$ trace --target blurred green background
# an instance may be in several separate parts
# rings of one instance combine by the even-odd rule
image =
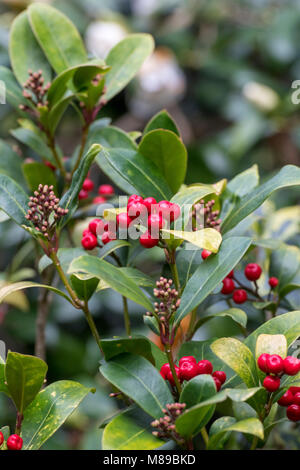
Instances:
[[[141,130],[152,115],[165,107],[177,122],[189,154],[187,182],[214,182],[222,178],[229,178],[257,162],[263,178],[269,176],[277,169],[288,163],[299,165],[300,133],[298,105],[291,102],[293,80],[300,79],[300,1],[293,0],[64,0],[47,1],[69,16],[81,33],[91,54],[104,58],[111,48],[129,32],[150,32],[155,38],[156,50],[127,89],[111,101],[100,114],[111,117],[113,123],[127,131]],[[97,372],[99,358],[81,314],[55,296],[47,329],[49,381],[64,379],[77,379],[83,383],[97,386],[97,393],[85,400],[63,429],[50,440],[45,448],[96,449],[100,448],[101,421],[116,411],[116,401],[108,397],[109,391]],[[24,309],[0,304],[0,338],[5,340],[9,349],[33,354],[34,346],[36,309],[38,300],[37,292],[27,291],[28,306],[24,308],[24,298],[19,298]],[[1,280],[18,266],[36,268],[32,246],[23,232],[10,222],[0,224],[0,258]],[[106,291],[91,301],[91,307],[103,335],[123,334],[122,299],[111,291]],[[8,45],[10,25],[16,15],[31,2],[21,0],[0,0],[0,64],[9,66]],[[77,141],[79,127],[75,114],[70,108],[59,130],[59,141],[66,155],[70,155]],[[13,145],[25,158],[31,155],[22,148],[18,148],[9,132],[17,126],[17,115],[9,105],[0,105],[1,128],[0,137]],[[299,189],[280,193],[279,206],[299,203]],[[0,426],[13,421],[13,413],[0,395]],[[135,319],[137,332],[144,332],[140,308],[130,303],[131,316]],[[106,178],[98,172],[94,177],[96,183],[107,182]],[[212,334],[224,335],[224,329],[219,326]],[[14,256],[22,245],[21,255]],[[159,266],[154,258],[152,267]]]

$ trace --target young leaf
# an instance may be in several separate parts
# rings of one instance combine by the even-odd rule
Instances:
[[[157,129],[163,129],[171,131],[177,135],[179,137],[180,137],[180,133],[176,124],[173,120],[169,113],[165,110],[162,110],[155,115],[154,115],[150,121],[149,121],[144,130],[144,135],[147,133]]]
[[[208,445],[208,450],[215,449],[225,433],[233,432],[240,432],[246,434],[250,434],[259,437],[260,439],[264,439],[264,429],[263,425],[259,419],[255,418],[251,418],[243,420],[238,422],[232,422],[232,418],[235,421],[232,417],[229,423],[226,419],[231,417],[223,417],[213,423],[213,425],[211,426],[209,435],[210,437]]]
[[[161,230],[163,234],[169,234],[176,239],[184,240],[200,248],[209,250],[210,252],[216,253],[221,245],[222,239],[221,233],[212,228],[206,228],[194,232],[174,230],[164,229]],[[165,235],[165,238],[170,238],[166,235]]]
[[[154,42],[152,36],[145,34],[130,34],[111,49],[105,60],[107,65],[111,66],[111,70],[107,73],[106,80],[107,91],[105,96],[107,100],[109,100],[122,90],[131,80],[136,74],[147,57],[152,53],[154,46]]]
[[[46,363],[37,357],[25,355],[9,351],[6,361],[5,370],[5,375],[8,389],[18,411],[22,414],[38,393],[43,385],[46,374],[48,368]]]
[[[22,437],[24,442],[23,449],[30,450],[37,450],[62,426],[65,421],[78,406],[81,402],[92,390],[76,382],[64,380],[53,383],[40,392],[26,410],[24,414],[24,420],[22,424]]]
[[[107,380],[138,404],[143,410],[151,416],[157,419],[163,415],[163,410],[167,404],[173,402],[173,398],[166,383],[156,368],[149,362],[145,358],[127,353],[112,358],[109,362],[104,364],[100,367],[100,371]]]
[[[9,48],[10,57],[13,70],[22,87],[29,77],[29,70],[35,72],[42,70],[44,79],[46,84],[51,81],[51,68],[32,31],[30,25],[27,12],[25,11],[16,17],[11,26]]]
[[[33,3],[28,10],[30,24],[36,38],[44,52],[48,60],[57,74],[70,67],[87,62],[87,55],[79,33],[71,21],[62,13],[49,5],[38,3]]]
[[[187,165],[187,154],[186,149],[181,139],[174,133],[168,130],[156,129],[146,134],[143,138],[139,146],[139,152],[154,163],[160,170],[173,192],[176,193],[183,183],[185,178]]]
[[[0,174],[0,208],[11,218],[19,225],[31,226],[26,218],[29,200],[27,195],[21,187],[12,179],[4,174]]]

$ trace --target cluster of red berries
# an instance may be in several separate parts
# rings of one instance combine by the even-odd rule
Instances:
[[[6,442],[7,448],[9,450],[21,450],[23,445],[23,440],[20,436],[16,434],[13,434],[9,436]],[[2,432],[0,430],[0,447],[3,445],[4,441],[4,436]]]
[[[259,369],[268,375],[264,378],[263,385],[267,391],[271,392],[275,392],[280,387],[280,383],[281,377],[285,374],[290,376],[294,376],[300,372],[300,360],[293,356],[287,356],[284,360],[280,355],[274,354],[270,354],[264,353],[259,356],[257,362]]]
[[[300,421],[300,387],[292,386],[282,395],[282,397],[278,400],[278,404],[283,407],[287,407],[286,412],[287,418],[291,421],[295,422]]]
[[[104,184],[99,186],[98,191],[98,196],[94,197],[93,199],[93,203],[96,204],[102,204],[106,202],[109,197],[113,196],[115,192],[113,186],[112,186],[108,184]],[[84,200],[90,197],[90,193],[93,191],[95,186],[93,181],[88,177],[84,180],[82,187],[82,188],[79,193],[79,200]]]
[[[191,356],[183,356],[179,361],[179,367],[175,365],[176,374],[180,382],[187,381],[199,375],[206,374],[212,375],[214,381],[216,386],[217,391],[219,391],[226,380],[226,373],[222,371],[217,371],[213,372],[213,366],[210,361],[205,359],[201,360],[197,363],[195,357]],[[170,367],[169,363],[165,363],[160,369],[160,373],[164,379],[169,381],[169,383],[173,386],[175,385],[173,376]]]
[[[104,245],[111,241],[116,240],[116,232],[111,229],[109,222],[105,223],[102,219],[97,218],[92,220],[89,224],[88,228],[83,231],[82,236],[81,244],[85,250],[91,250],[98,246],[101,246],[101,243],[99,241],[100,237],[103,244]]]

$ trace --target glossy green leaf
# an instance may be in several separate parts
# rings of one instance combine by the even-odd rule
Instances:
[[[0,303],[4,301],[6,297],[13,293],[18,291],[19,290],[36,287],[39,288],[43,288],[48,289],[59,295],[63,297],[67,300],[72,303],[68,296],[63,292],[58,289],[51,286],[28,281],[21,281],[23,282],[19,282],[11,284],[4,285],[4,286],[0,288]]]
[[[26,145],[31,149],[38,155],[39,155],[43,158],[48,160],[53,161],[53,156],[43,137],[43,136],[40,132],[36,132],[31,129],[21,127],[10,131],[11,133],[17,140]]]
[[[190,408],[195,405],[211,397],[216,394],[217,390],[216,389],[215,383],[211,375],[202,374],[204,375],[199,375],[187,382],[182,391],[180,397],[180,402],[186,404],[186,409]]]
[[[230,192],[239,197],[243,197],[251,191],[258,186],[259,182],[258,166],[256,164],[236,176],[228,183],[227,188]]]
[[[141,420],[136,418],[136,410],[127,410],[114,418],[104,429],[102,440],[102,450],[152,450],[163,445],[165,442],[152,435],[153,428],[145,418],[143,423]]]
[[[99,251],[99,256],[97,256],[101,259],[103,259],[110,255],[112,253],[120,248],[126,247],[130,246],[130,243],[125,240],[114,240],[109,243],[103,246]]]
[[[31,226],[26,218],[29,198],[22,188],[12,179],[4,174],[0,174],[0,208],[11,218],[19,225]]]
[[[251,239],[244,237],[232,237],[223,241],[220,250],[216,255],[212,255],[203,262],[188,281],[182,295],[180,306],[175,315],[175,323],[179,323],[183,318],[203,301],[219,284],[241,259],[251,244]]]
[[[282,287],[279,292],[279,296],[282,298],[289,294],[291,292],[295,290],[299,290],[300,288],[300,284],[298,283],[290,283],[292,284],[288,284]]]
[[[186,149],[181,139],[174,133],[168,130],[157,129],[147,133],[143,138],[139,146],[139,152],[154,163],[158,167],[165,178],[172,191],[176,193],[183,183],[185,178],[187,165],[187,154]]]
[[[87,274],[102,280],[112,288],[124,296],[143,306],[148,310],[152,310],[152,305],[150,301],[142,291],[138,287],[136,283],[128,276],[118,268],[105,261],[89,255],[84,255],[72,261],[68,272],[71,273]]]
[[[240,421],[234,423],[235,419],[230,417],[223,417],[218,420],[214,422],[210,429],[209,437],[208,450],[212,450],[215,449],[225,433],[236,432],[253,435],[258,437],[263,440],[264,436],[264,429],[263,425],[259,419],[255,418],[250,418]]]
[[[244,328],[246,327],[248,318],[246,313],[242,310],[237,308],[230,308],[230,309],[203,317],[198,320],[195,326],[195,331],[208,321],[217,318],[222,317],[226,317],[230,318],[236,323]]]
[[[105,60],[107,65],[111,66],[111,70],[107,73],[106,82],[107,90],[105,96],[107,100],[109,100],[122,90],[132,79],[138,71],[147,57],[152,53],[154,46],[154,42],[152,36],[145,34],[130,34],[111,49]]]
[[[163,410],[167,404],[173,402],[173,398],[166,383],[156,368],[143,357],[134,355],[127,353],[115,357],[100,367],[100,371],[107,380],[138,404],[146,413],[155,418],[160,418],[163,414]]]
[[[51,186],[52,184],[54,187],[54,191],[57,195],[57,182],[55,176],[53,172],[49,167],[44,164],[37,162],[32,162],[28,163],[23,163],[23,172],[29,188],[33,192],[38,189],[39,184],[47,185]]]
[[[23,450],[37,450],[62,426],[65,421],[79,405],[82,401],[92,390],[76,382],[64,380],[53,383],[40,392],[26,410],[24,414],[24,420],[22,424],[22,436],[24,443]]]
[[[75,96],[74,94],[70,93],[69,93],[53,107],[47,116],[47,126],[51,135],[54,136],[56,129],[66,110],[69,105],[74,100]]]
[[[7,356],[5,368],[5,375],[8,389],[18,411],[22,414],[35,397],[39,392],[44,382],[48,367],[44,361],[36,357],[17,353],[9,351]]]
[[[71,275],[70,278],[71,284],[76,293],[79,298],[79,299],[83,300],[87,302],[89,300],[96,290],[99,283],[99,279],[97,278],[92,277],[85,279],[86,278],[81,278],[80,275]]]
[[[241,199],[234,207],[222,224],[222,233],[227,232],[233,228],[242,220],[255,210],[275,191],[282,188],[290,187],[300,185],[300,168],[293,165],[286,165],[272,178],[265,183],[244,196]]]
[[[209,195],[214,193],[217,191],[213,185],[196,184],[198,185],[193,185],[184,187],[172,197],[171,201],[178,204],[180,206],[188,205],[192,205]]]
[[[8,396],[10,396],[10,394],[6,383],[5,370],[5,364],[6,363],[2,362],[1,363],[2,359],[1,357],[0,363],[0,392],[4,393]]]
[[[157,113],[157,114],[153,116],[146,126],[144,130],[144,134],[145,134],[154,130],[159,129],[163,129],[171,131],[176,134],[180,137],[180,133],[176,124],[170,115],[166,110],[162,110]]]
[[[87,55],[81,38],[77,30],[71,21],[62,13],[49,5],[38,3],[33,3],[28,10],[30,24],[36,38],[39,43],[52,67],[58,74],[64,70],[75,65],[87,62]]]
[[[12,24],[10,32],[10,38],[9,49],[11,62],[13,70],[20,84],[23,86],[29,76],[29,70],[36,72],[42,69],[44,81],[46,85],[51,79],[51,68],[32,31],[30,25],[27,12],[25,11],[16,17]]]
[[[200,230],[192,232],[186,231],[163,229],[161,230],[163,237],[167,240],[169,236],[179,240],[186,241],[200,248],[209,250],[214,253],[216,253],[221,245],[222,239],[221,233],[212,228],[205,228]]]

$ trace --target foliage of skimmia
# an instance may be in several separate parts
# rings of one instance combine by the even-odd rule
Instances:
[[[4,147],[12,156],[0,170],[0,209],[25,231],[37,253],[41,282],[22,280],[5,282],[0,289],[0,302],[9,304],[18,291],[30,288],[51,290],[85,317],[99,351],[100,372],[111,386],[111,397],[122,403],[120,412],[105,424],[101,447],[105,449],[153,449],[172,444],[174,449],[267,448],[271,431],[283,420],[298,422],[300,418],[300,366],[295,345],[300,333],[300,312],[298,292],[300,285],[300,252],[296,241],[299,234],[299,207],[270,211],[267,200],[276,190],[300,186],[300,168],[288,165],[262,183],[257,167],[253,166],[230,181],[223,180],[210,184],[186,185],[187,152],[176,124],[164,109],[152,118],[142,133],[134,129],[128,133],[108,124],[108,120],[99,117],[100,109],[104,114],[106,104],[127,85],[153,50],[153,39],[147,34],[130,34],[110,51],[105,61],[89,57],[74,25],[60,12],[46,4],[34,3],[13,22],[10,38],[11,69],[0,68],[0,78],[6,81],[8,102],[20,112],[19,128],[12,130],[13,137],[30,149],[35,157],[24,161],[11,149]],[[14,402],[16,409],[16,428],[11,430],[1,422],[0,445],[1,450],[39,449],[93,389],[65,379],[47,385],[44,341],[46,322],[42,303],[37,319],[36,357],[9,351],[5,361],[0,361],[0,390]],[[124,335],[104,340],[90,311],[89,300],[103,289],[112,289],[124,302]],[[64,156],[57,138],[57,130],[67,108],[73,106],[81,122],[81,136],[73,155]],[[208,322],[222,322],[225,318],[236,326],[234,337],[209,338]],[[137,304],[148,335],[136,335],[131,328],[131,304],[128,300]],[[95,188],[91,173],[97,166],[112,182]],[[81,245],[74,249],[73,234],[77,226],[81,227]],[[153,272],[142,271],[144,259],[153,259]],[[31,53],[20,58],[18,47],[21,41]],[[259,320],[260,327],[253,329],[253,317]],[[53,284],[54,274],[60,279],[59,286]],[[115,193],[121,196],[119,205]]]

